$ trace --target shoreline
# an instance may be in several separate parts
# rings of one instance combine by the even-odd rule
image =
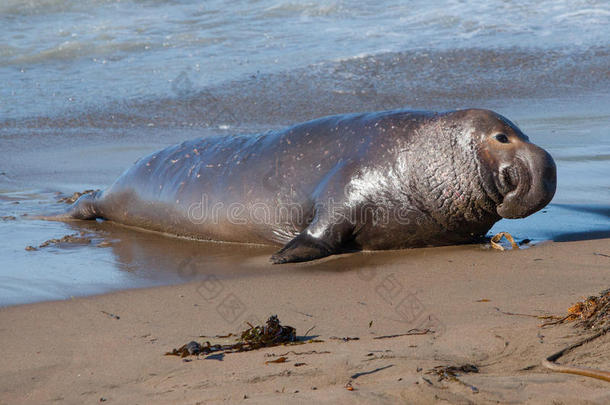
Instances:
[[[552,373],[540,366],[542,359],[588,334],[569,324],[540,328],[538,318],[504,314],[561,315],[573,304],[610,286],[610,238],[575,242],[546,242],[527,249],[506,252],[458,247],[432,248],[359,255],[345,255],[313,265],[283,265],[281,271],[225,279],[209,278],[180,285],[127,290],[89,297],[0,308],[3,364],[0,368],[0,404],[51,402],[76,403],[99,402],[102,397],[110,403],[217,403],[285,401],[338,401],[391,403],[403,398],[426,404],[442,399],[455,403],[468,403],[560,401],[564,403],[606,403],[610,398],[607,383],[579,376]],[[243,331],[246,320],[259,325],[271,314],[277,314],[283,324],[296,327],[299,337],[313,327],[309,334],[325,342],[228,354],[217,359],[194,358],[189,362],[163,354],[191,340],[220,340],[200,337]],[[561,362],[610,370],[610,336],[603,336],[566,357]],[[457,366],[475,364],[480,372],[461,375],[458,381],[441,380],[424,372],[437,366]],[[412,328],[435,328],[436,334],[373,339],[383,335],[403,334]],[[264,364],[286,352],[287,363]],[[347,341],[330,339],[334,336],[360,338]],[[344,388],[349,381],[355,390]]]

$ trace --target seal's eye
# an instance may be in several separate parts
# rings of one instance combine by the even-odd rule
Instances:
[[[508,143],[510,142],[508,138],[505,134],[497,134],[496,136],[495,134],[495,139],[501,143]]]

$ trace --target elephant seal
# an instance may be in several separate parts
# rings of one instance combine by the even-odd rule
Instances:
[[[556,170],[554,160],[546,151],[535,145],[509,120],[489,110],[468,109],[440,113],[400,110],[331,116],[296,125],[282,130],[246,136],[217,136],[186,141],[142,158],[116,180],[108,189],[81,197],[60,218],[92,219],[101,218],[136,227],[205,240],[285,245],[270,259],[274,263],[307,261],[347,251],[389,249],[465,243],[481,240],[494,223],[503,218],[521,218],[538,211],[551,201],[556,188]]]

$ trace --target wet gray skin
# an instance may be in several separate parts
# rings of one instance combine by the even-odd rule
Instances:
[[[494,223],[502,218],[521,218],[536,212],[551,201],[556,187],[556,167],[550,155],[534,144],[509,120],[491,111],[470,109],[443,113],[408,111],[403,110],[332,116],[293,126],[283,130],[248,136],[222,136],[190,140],[144,157],[122,175],[107,190],[82,197],[57,219],[86,219],[103,218],[124,224],[171,234],[208,240],[285,245],[270,259],[274,263],[307,261],[338,253],[359,250],[393,249],[474,242],[481,240]]]

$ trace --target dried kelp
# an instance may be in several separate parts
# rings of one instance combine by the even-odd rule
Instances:
[[[34,251],[40,248],[43,248],[51,246],[57,246],[61,244],[81,244],[83,245],[90,244],[93,239],[84,232],[81,232],[63,236],[64,237],[59,238],[55,238],[47,240],[38,246],[37,248],[33,246],[27,246],[24,250],[30,251]]]
[[[283,357],[283,356],[273,360],[269,360],[265,361],[265,364],[278,363],[285,363],[287,361],[287,357]]]
[[[400,334],[386,335],[381,336],[373,337],[373,339],[385,339],[401,337],[406,336],[419,335],[423,335],[435,332],[429,329],[419,329],[415,328],[410,330],[405,333]]]
[[[606,289],[599,294],[599,296],[589,296],[586,300],[577,303],[568,309],[570,320],[576,320],[580,321],[578,325],[588,329],[598,328],[604,325],[610,321],[610,289]]]
[[[275,346],[283,343],[294,342],[296,339],[296,329],[290,326],[282,326],[276,314],[267,319],[266,325],[260,326],[253,326],[249,324],[250,328],[242,332],[239,341],[245,345],[250,350],[259,349],[257,348]]]
[[[556,321],[546,323],[541,326],[545,326],[569,322],[576,322],[576,326],[586,329],[591,329],[599,331],[598,332],[549,356],[542,361],[543,366],[553,371],[557,372],[580,375],[598,379],[610,382],[610,372],[602,370],[576,366],[564,365],[556,363],[559,358],[571,351],[604,335],[610,331],[610,289],[606,289],[597,296],[591,296],[571,306],[568,310],[568,314]]]
[[[265,325],[259,326],[255,326],[248,324],[250,327],[240,333],[236,343],[228,344],[212,344],[208,341],[202,344],[192,341],[178,348],[166,353],[166,355],[173,355],[183,357],[193,355],[219,353],[229,353],[250,351],[266,347],[271,347],[293,343],[297,343],[296,332],[294,327],[281,325],[277,316],[273,315],[266,321]]]
[[[426,374],[432,374],[438,376],[438,381],[440,382],[445,380],[457,382],[471,389],[475,393],[479,392],[478,388],[472,385],[466,383],[462,381],[458,378],[463,374],[472,373],[478,373],[479,371],[478,367],[474,365],[470,364],[459,366],[437,366],[427,371]]]
[[[591,296],[582,301],[578,302],[567,309],[567,315],[555,321],[545,323],[541,326],[546,326],[561,323],[577,321],[577,326],[581,326],[587,329],[598,329],[610,323],[610,289],[606,289],[597,296]]]
[[[70,196],[63,197],[57,200],[58,203],[64,203],[71,204],[75,202],[79,198],[83,195],[95,193],[96,192],[100,189],[96,190],[88,189],[89,190],[85,190],[82,192],[75,192]]]
[[[598,379],[610,382],[610,372],[602,370],[583,367],[557,364],[556,361],[561,357],[574,349],[592,341],[604,335],[610,331],[610,326],[606,326],[597,333],[559,351],[546,358],[542,362],[543,366],[555,372],[579,375]]]
[[[503,237],[507,239],[510,243],[512,247],[513,250],[519,249],[519,245],[516,243],[514,239],[510,233],[506,232],[500,232],[492,237],[490,241],[492,248],[503,251],[507,249],[499,243],[500,241]]]

